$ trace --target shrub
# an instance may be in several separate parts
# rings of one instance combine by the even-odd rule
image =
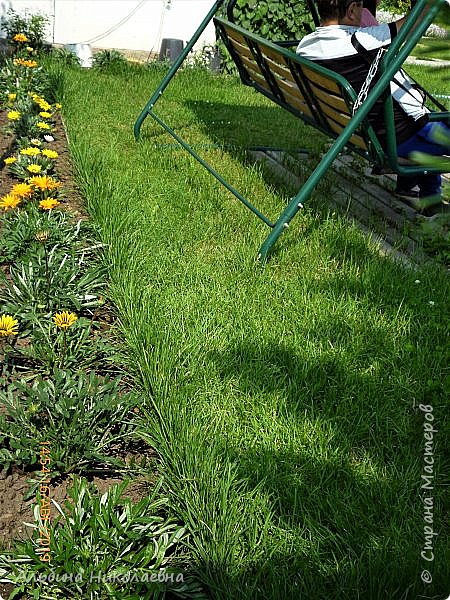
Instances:
[[[28,40],[27,43],[38,51],[42,50],[45,45],[45,35],[49,20],[47,16],[40,14],[31,14],[26,13],[23,15],[16,13],[13,9],[9,9],[6,14],[1,20],[2,29],[7,33],[7,36],[11,42],[16,34],[24,34]]]
[[[75,67],[81,65],[81,61],[79,57],[75,53],[70,51],[66,48],[53,48],[51,53],[51,57],[53,61],[60,64],[66,66]]]
[[[92,61],[92,67],[104,70],[107,69],[115,69],[124,67],[127,63],[126,57],[122,53],[116,50],[113,49],[109,50],[102,50],[95,54]]]
[[[233,13],[233,18],[237,24],[272,41],[291,40],[298,40],[313,29],[313,21],[312,16],[306,4],[293,0],[237,0]],[[220,41],[219,46],[222,57],[222,65],[227,72],[235,72],[235,68],[230,56],[224,45]]]
[[[285,1],[267,0],[238,0],[234,9],[234,18],[237,23],[243,27],[252,31],[268,39],[275,40],[300,39],[305,33],[309,31],[313,21],[306,3],[302,3],[292,0]]]

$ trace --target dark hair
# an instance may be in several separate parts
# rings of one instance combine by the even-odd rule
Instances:
[[[327,21],[333,19],[342,19],[345,15],[348,7],[351,2],[356,0],[316,0],[316,3],[319,15],[322,21]]]

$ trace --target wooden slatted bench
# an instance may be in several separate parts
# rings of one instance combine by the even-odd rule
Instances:
[[[214,21],[217,31],[233,59],[243,83],[252,87],[280,106],[333,139],[337,138],[352,119],[352,108],[357,96],[353,88],[342,76],[308,60],[300,57],[292,51],[260,37],[224,19],[217,17]],[[382,168],[387,168],[387,158],[373,130],[366,119],[350,138],[346,145],[350,149]]]

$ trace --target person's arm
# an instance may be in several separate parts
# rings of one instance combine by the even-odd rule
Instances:
[[[432,5],[426,4],[423,10],[418,17],[415,24],[410,30],[408,34],[412,33],[420,21],[426,14],[430,9]],[[408,14],[404,16],[400,19],[394,22],[394,24],[396,27],[397,32],[399,31],[406,21],[409,15],[409,12]],[[417,0],[411,0],[411,8],[415,5],[416,1]]]

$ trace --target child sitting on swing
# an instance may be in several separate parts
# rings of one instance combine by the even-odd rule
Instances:
[[[388,47],[406,21],[406,16],[390,24],[378,24],[361,27],[363,11],[363,2],[352,0],[317,0],[317,6],[322,25],[301,40],[297,48],[297,53],[301,56],[318,63],[344,76],[358,93],[365,81],[372,62],[381,47]],[[441,121],[428,121],[429,110],[424,106],[424,97],[403,72],[399,70],[391,82],[390,87],[393,103],[398,156],[407,158],[414,150],[441,157],[447,150],[435,141],[436,131],[443,130],[447,136],[450,130],[447,124]],[[441,175],[432,173],[428,174],[408,176],[398,176],[396,193],[412,203],[415,208],[419,197],[421,206],[430,207],[424,209],[422,214],[429,216],[443,210],[441,192]],[[383,99],[379,98],[367,117],[382,144],[386,144],[386,134]]]

